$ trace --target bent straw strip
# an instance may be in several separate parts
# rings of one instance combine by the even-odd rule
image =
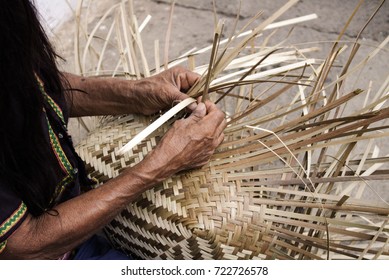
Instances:
[[[309,14],[311,15],[307,15],[277,22],[268,25],[268,26],[264,27],[264,30],[268,30],[283,27],[289,25],[300,23],[307,21],[316,19],[318,18],[317,14]],[[242,32],[237,35],[231,37],[231,39],[240,38],[247,35],[251,34],[253,31],[251,30],[247,30],[249,31]],[[212,45],[208,46],[194,52],[192,55],[195,55],[200,54],[212,49]],[[228,42],[229,42],[229,38],[220,41],[220,45],[222,45]]]
[[[195,99],[189,97],[176,105],[160,117],[138,134],[130,141],[120,149],[117,153],[117,155],[122,155],[130,150],[157,129],[166,122],[172,117],[183,109],[185,108],[196,101]]]

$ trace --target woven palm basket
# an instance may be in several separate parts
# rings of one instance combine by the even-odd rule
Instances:
[[[373,95],[358,89],[345,89],[344,79],[364,67],[389,42],[388,38],[357,65],[350,66],[357,49],[355,44],[341,73],[336,73],[332,81],[328,78],[343,47],[336,44],[326,60],[318,61],[308,59],[302,50],[294,48],[268,47],[261,41],[258,48],[251,48],[245,53],[246,45],[252,46],[255,40],[268,25],[297,1],[291,0],[273,16],[254,30],[251,35],[237,42],[234,50],[229,42],[224,50],[218,52],[222,28],[216,28],[212,56],[219,58],[210,61],[210,66],[201,67],[203,75],[199,82],[188,94],[194,98],[209,91],[213,100],[219,99],[221,92],[228,95],[218,104],[228,115],[229,124],[225,131],[225,140],[212,157],[209,163],[200,169],[180,173],[146,191],[124,209],[104,230],[114,246],[130,255],[143,259],[368,259],[389,258],[389,204],[379,193],[383,182],[389,179],[388,156],[379,149],[381,141],[389,136],[388,127],[384,122],[389,116],[387,104],[389,84],[387,79]],[[129,116],[105,117],[76,148],[85,163],[89,174],[101,183],[117,176],[122,171],[140,162],[158,143],[178,115],[122,156],[117,152],[158,117]],[[135,25],[130,25],[135,31],[130,33],[136,37],[127,46],[140,46],[140,37]],[[138,59],[122,56],[124,70]],[[352,110],[344,110],[345,105],[352,102]],[[125,5],[123,0],[120,15],[123,19]],[[125,46],[118,47],[124,53]],[[129,55],[137,52],[128,50]]]
[[[279,161],[263,164],[263,158],[271,157],[272,153],[254,142],[247,152],[240,151],[247,156],[238,161],[233,160],[236,149],[231,132],[226,138],[230,139],[219,150],[209,164],[200,169],[177,175],[145,192],[131,204],[106,227],[106,231],[115,246],[130,254],[146,259],[315,259],[327,258],[327,253],[335,258],[346,257],[357,258],[362,255],[371,258],[388,255],[388,233],[387,222],[389,209],[345,194],[339,195],[340,186],[329,193],[324,187],[322,191],[314,191],[306,187],[308,180],[296,178],[287,166],[277,167]],[[138,145],[129,153],[120,158],[115,155],[118,149],[127,142],[149,123],[149,118],[130,115],[119,118],[108,118],[84,141],[78,147],[79,154],[85,161],[92,176],[103,182],[118,175],[122,170],[139,162],[157,143],[164,131],[163,127],[152,137]],[[329,178],[315,178],[313,183],[329,186],[334,181]],[[343,182],[363,180],[346,172]],[[331,164],[326,162],[317,170],[321,175]],[[370,167],[377,163],[374,159],[370,159]],[[357,165],[360,161],[350,162],[348,166]]]

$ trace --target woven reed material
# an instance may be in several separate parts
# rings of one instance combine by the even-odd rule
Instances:
[[[225,158],[216,155],[209,164],[201,169],[176,175],[142,194],[135,202],[131,204],[106,227],[106,231],[115,247],[144,259],[312,259],[335,258],[358,258],[363,251],[370,256],[388,256],[389,252],[381,250],[388,241],[386,225],[387,214],[380,216],[369,212],[370,207],[360,208],[344,202],[339,195],[319,194],[314,199],[310,192],[300,184],[288,185],[272,185],[265,182],[281,180],[282,175],[266,170],[255,164],[240,166],[225,150],[234,149],[232,145],[218,154],[226,154]],[[162,128],[121,158],[114,154],[151,121],[145,117],[128,115],[120,118],[108,118],[78,146],[77,150],[86,163],[90,174],[102,183],[118,175],[123,169],[139,162],[157,143],[166,128]],[[378,225],[369,225],[360,217],[362,213],[373,216]],[[233,141],[232,136],[227,133],[226,137]],[[247,155],[256,154],[248,151]]]

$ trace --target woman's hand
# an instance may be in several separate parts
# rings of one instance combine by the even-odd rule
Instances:
[[[198,75],[184,68],[177,66],[163,72],[154,76],[135,81],[116,78],[100,78],[92,77],[86,78],[67,73],[63,73],[64,83],[69,111],[71,117],[75,117],[101,115],[109,115],[130,114],[135,113],[147,115],[153,114],[161,110],[170,108],[175,102],[179,102],[188,97],[184,92],[188,90],[198,79]],[[195,108],[194,104],[188,107],[191,111]]]
[[[135,82],[134,87],[135,92],[137,92],[137,99],[136,103],[138,106],[138,113],[149,115],[153,114],[161,110],[169,108],[173,106],[175,102],[179,102],[188,97],[184,92],[190,89],[198,79],[199,75],[182,67],[177,66],[150,77]],[[192,110],[196,107],[194,104],[188,107]]]
[[[137,174],[144,178],[145,181],[156,183],[162,181],[176,173],[183,170],[201,167],[207,163],[217,147],[220,145],[224,138],[223,130],[226,126],[225,115],[209,100],[204,103],[199,103],[192,113],[188,118],[176,121],[172,127],[165,135],[155,149],[149,153],[145,159],[136,166]]]

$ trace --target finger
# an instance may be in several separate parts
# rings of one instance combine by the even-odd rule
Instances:
[[[224,133],[221,133],[217,139],[216,142],[216,147],[217,147],[223,142],[225,137]]]
[[[209,100],[206,100],[205,103],[204,103],[207,109],[207,112],[210,113],[214,111],[219,110],[214,103]]]
[[[177,94],[175,99],[172,101],[173,105],[175,105],[180,102],[184,100],[190,98],[187,95],[180,93],[178,94]],[[196,109],[197,105],[197,103],[195,102],[191,102],[185,109],[186,113],[190,114],[192,112]]]
[[[181,73],[180,73],[178,77],[179,79],[179,83],[176,84],[180,84],[180,90],[186,91],[192,87],[197,81],[200,77],[199,75],[193,72],[188,71]]]
[[[197,103],[193,102],[195,103],[191,103],[187,108],[189,110],[193,112],[196,108],[197,107]]]
[[[220,125],[216,128],[215,133],[215,134],[218,138],[222,133],[223,135],[223,132],[226,127],[227,123],[225,119],[224,118]]]
[[[206,119],[212,119],[212,122],[216,124],[219,124],[225,120],[225,113],[218,109],[215,104],[208,100],[205,103],[206,108],[207,112],[207,116]]]
[[[188,95],[185,94],[179,91],[176,91],[172,92],[172,97],[173,95],[176,101],[178,101],[176,100],[182,101],[188,98]]]
[[[188,98],[188,95],[185,94],[177,90],[176,90],[169,92],[169,101],[170,99],[172,103],[175,102],[179,102],[184,100]]]
[[[207,111],[204,103],[199,103],[193,111],[189,118],[187,119],[191,119],[197,122],[199,121],[206,116]]]
[[[193,102],[189,104],[185,109],[187,113],[189,113],[193,112],[196,108],[198,103],[197,102]],[[189,98],[191,98],[186,95],[181,93],[181,95],[176,97],[178,98],[175,101],[175,102],[180,101],[182,101]]]

